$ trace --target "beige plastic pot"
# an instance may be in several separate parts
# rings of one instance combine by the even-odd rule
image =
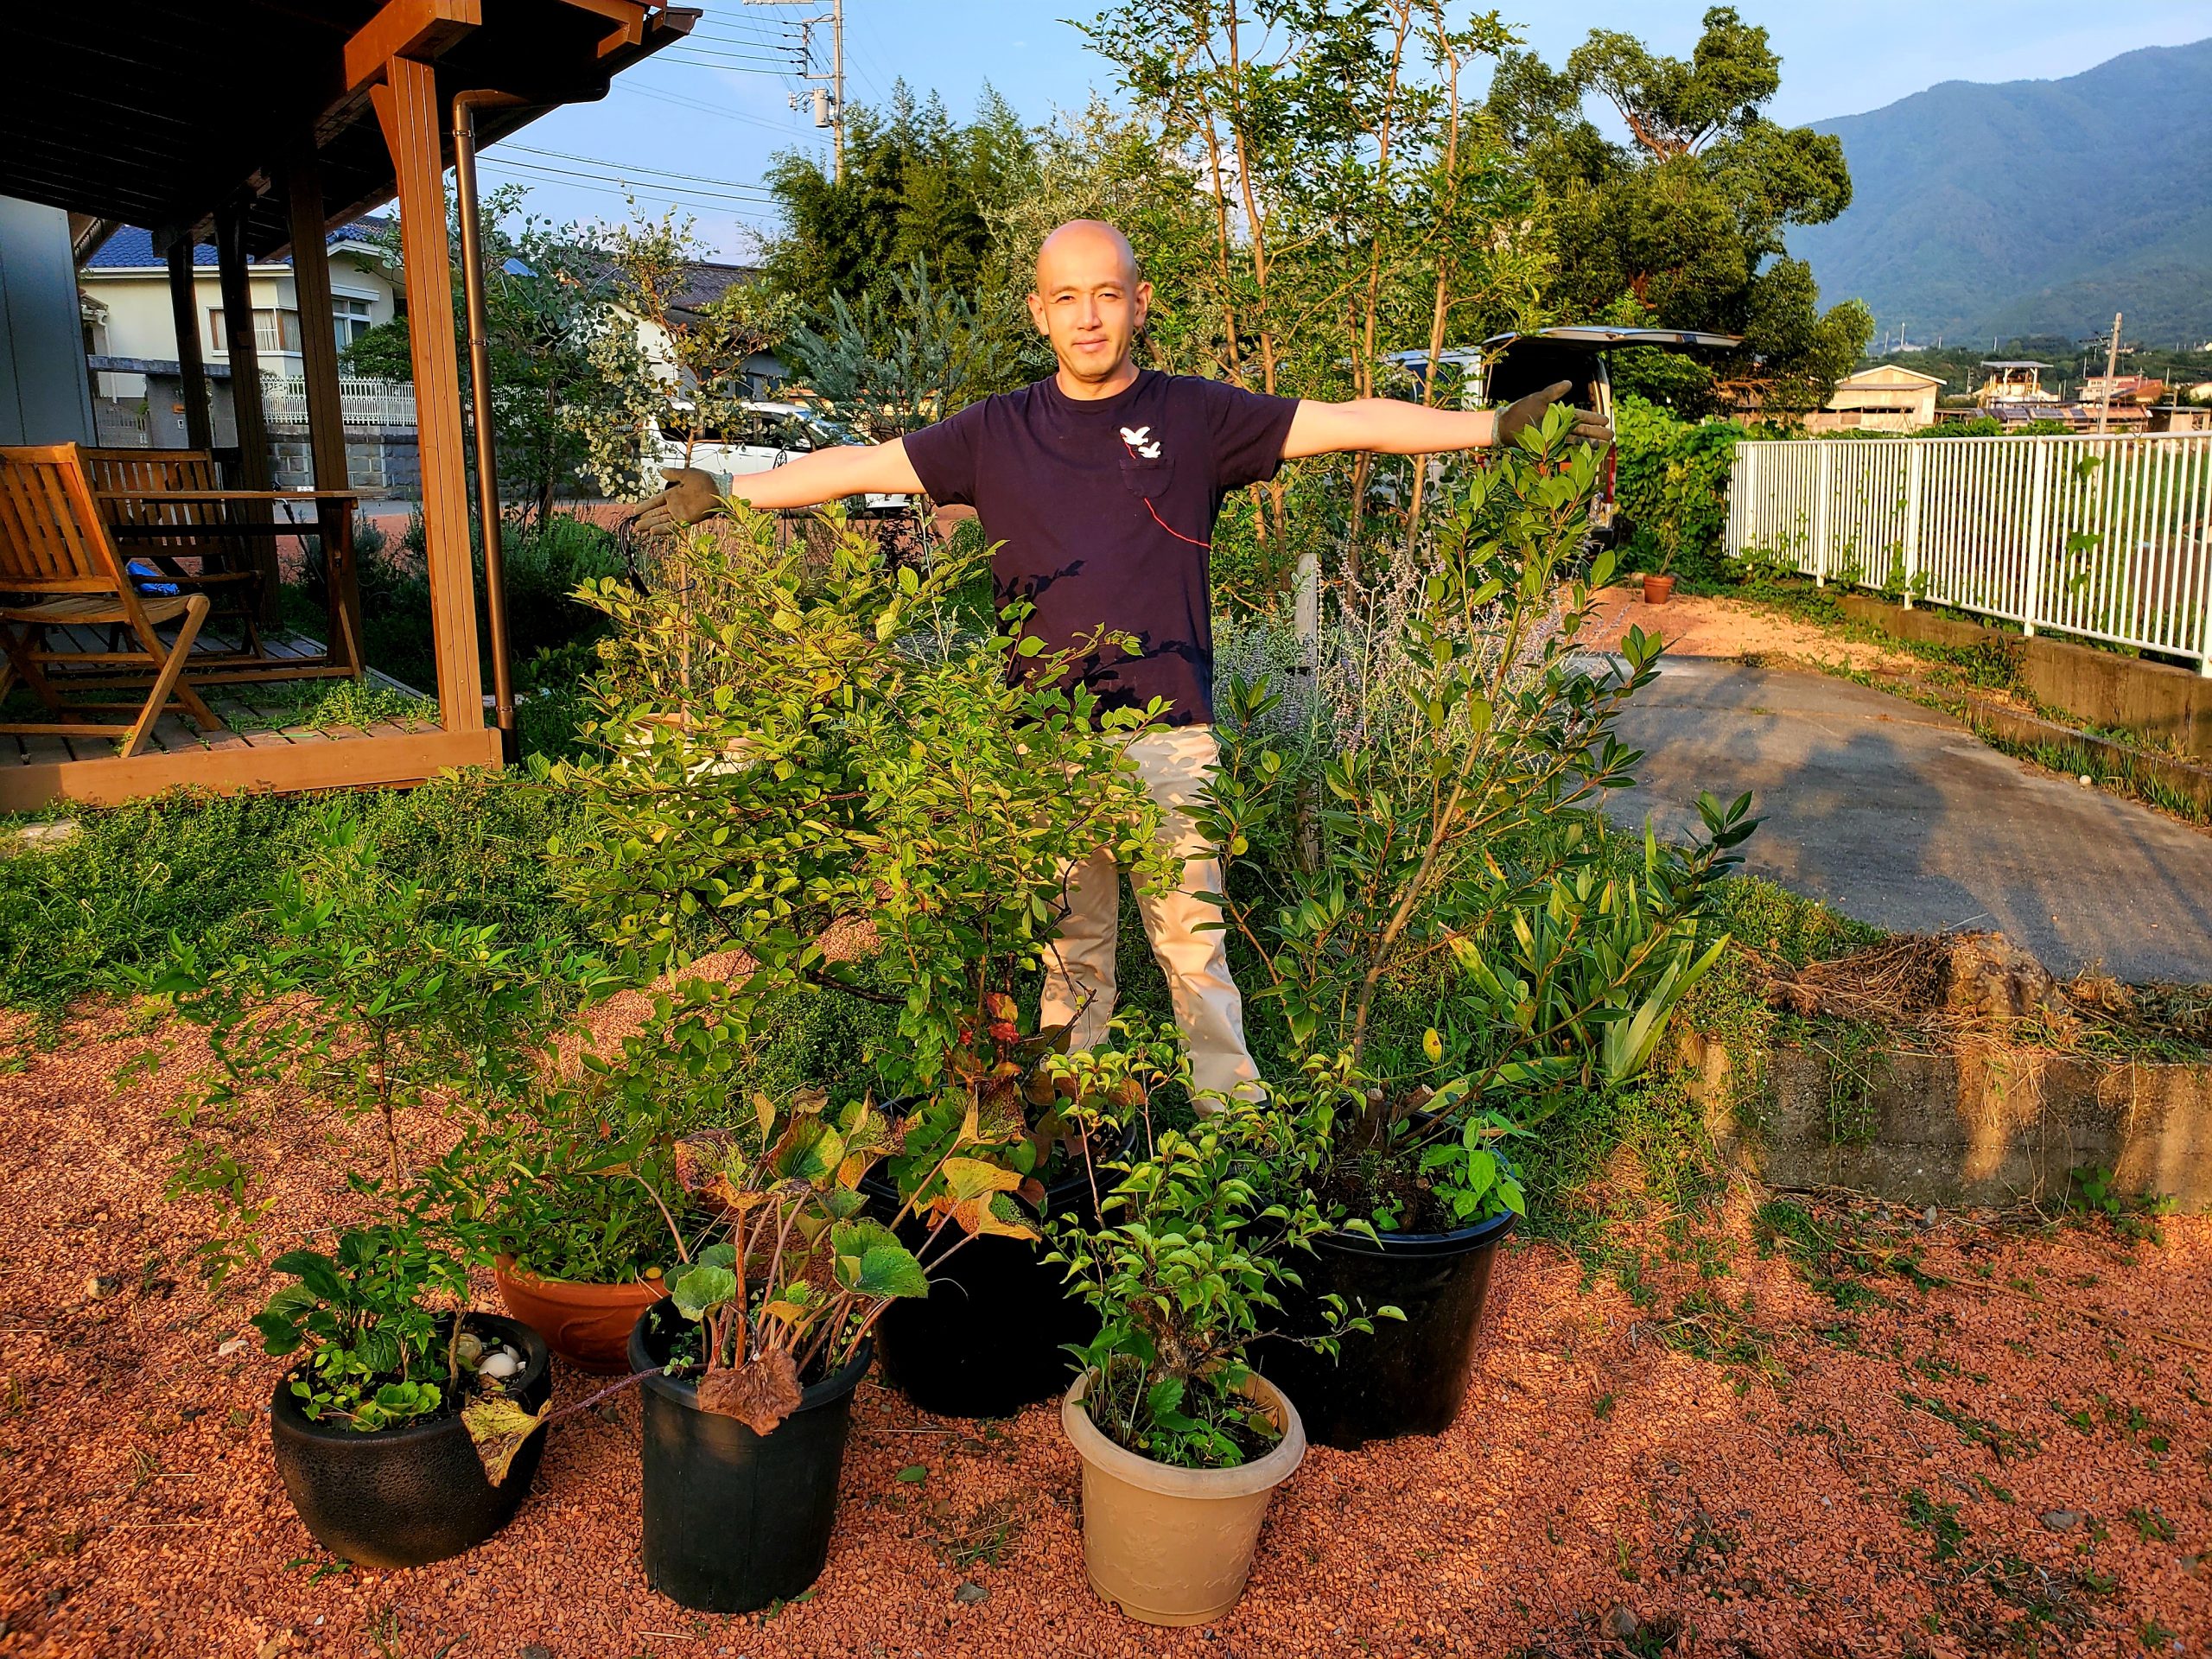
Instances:
[[[1246,1389],[1282,1430],[1274,1450],[1252,1463],[1225,1470],[1179,1469],[1160,1464],[1116,1446],[1094,1425],[1082,1402],[1090,1376],[1077,1379],[1063,1399],[1062,1427],[1084,1462],[1083,1514],[1086,1569],[1094,1591],[1133,1618],[1156,1625],[1188,1626],[1207,1624],[1227,1614],[1242,1595],[1270,1498],[1302,1461],[1306,1444],[1297,1410],[1274,1386],[1255,1374]]]

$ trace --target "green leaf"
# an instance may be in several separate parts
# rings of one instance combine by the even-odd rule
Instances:
[[[842,1287],[869,1298],[925,1297],[931,1294],[928,1276],[914,1255],[898,1242],[891,1230],[876,1221],[865,1218],[839,1222],[830,1231],[834,1274]]]
[[[906,1484],[920,1484],[926,1480],[928,1471],[925,1465],[913,1465],[903,1468],[898,1471],[895,1477],[897,1481]]]
[[[710,1311],[729,1303],[737,1294],[736,1275],[731,1269],[715,1266],[694,1266],[683,1273],[671,1288],[678,1312],[687,1319],[698,1320]]]

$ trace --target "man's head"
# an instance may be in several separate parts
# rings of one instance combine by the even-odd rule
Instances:
[[[1035,289],[1027,299],[1036,327],[1051,340],[1063,373],[1077,381],[1098,386],[1120,376],[1135,334],[1147,316],[1153,289],[1140,275],[1131,245],[1119,229],[1102,220],[1077,219],[1060,226],[1044,240],[1038,257]]]

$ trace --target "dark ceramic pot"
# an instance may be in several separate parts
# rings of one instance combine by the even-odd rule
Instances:
[[[313,1537],[333,1554],[361,1566],[380,1569],[410,1567],[460,1554],[484,1541],[508,1523],[527,1495],[543,1452],[544,1433],[533,1434],[517,1455],[506,1480],[496,1488],[487,1480],[467,1428],[457,1415],[368,1433],[307,1419],[288,1376],[276,1386],[270,1408],[274,1459],[290,1501]],[[529,1326],[500,1316],[472,1312],[465,1327],[485,1341],[510,1346],[524,1355],[523,1370],[509,1383],[511,1394],[532,1411],[543,1406],[550,1390],[550,1360],[545,1344]]]
[[[649,1586],[690,1609],[719,1613],[750,1612],[803,1594],[827,1564],[852,1397],[873,1357],[868,1341],[842,1370],[804,1389],[798,1408],[765,1437],[732,1416],[700,1410],[693,1382],[659,1375],[681,1322],[665,1300],[639,1317],[630,1338],[628,1358],[632,1371],[652,1371],[643,1382],[643,1561]]]
[[[1377,1319],[1371,1333],[1346,1335],[1338,1361],[1294,1343],[1274,1339],[1254,1345],[1251,1360],[1295,1403],[1311,1442],[1355,1450],[1369,1440],[1442,1433],[1453,1422],[1467,1390],[1495,1257],[1518,1219],[1510,1211],[1468,1229],[1441,1234],[1384,1234],[1379,1245],[1355,1234],[1332,1233],[1317,1241],[1315,1255],[1293,1263],[1305,1284],[1283,1291],[1285,1328],[1294,1336],[1313,1336],[1325,1332],[1322,1298],[1335,1294],[1355,1313],[1391,1305],[1404,1313],[1404,1321]]]

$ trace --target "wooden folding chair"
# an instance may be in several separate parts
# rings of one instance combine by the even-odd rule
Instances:
[[[158,719],[173,701],[205,731],[220,730],[220,722],[182,677],[184,664],[211,605],[206,594],[142,595],[137,592],[95,499],[79,445],[0,448],[0,651],[4,651],[7,671],[0,674],[0,696],[15,677],[39,698],[54,719],[38,723],[0,722],[0,734],[118,737],[127,757],[145,748]],[[144,703],[65,703],[44,671],[44,664],[71,658],[92,662],[149,662],[156,674]],[[51,628],[120,624],[136,642],[136,649],[88,652],[50,651],[45,636]],[[124,725],[67,718],[82,711],[137,710],[137,719]],[[164,646],[156,629],[182,618],[175,644]]]
[[[214,615],[234,618],[243,636],[244,658],[259,660],[266,657],[257,627],[264,575],[239,543],[221,535],[226,521],[222,505],[197,499],[164,500],[164,492],[222,492],[226,480],[213,454],[207,450],[88,448],[80,450],[96,499],[110,526],[175,528],[176,535],[133,540],[122,552],[127,564],[136,556],[159,569],[158,582],[186,592],[208,593]],[[119,645],[119,632],[111,632],[111,640]]]

